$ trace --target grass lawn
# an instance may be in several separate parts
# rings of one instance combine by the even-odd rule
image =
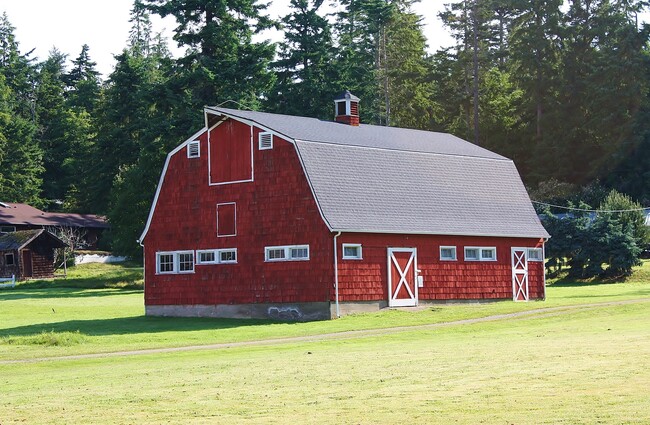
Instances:
[[[0,423],[298,423],[326,423],[375,424],[380,423],[537,424],[650,423],[650,263],[646,263],[628,282],[615,284],[552,284],[545,302],[517,303],[510,302],[431,306],[418,311],[390,311],[342,318],[334,321],[290,324],[234,320],[158,318],[144,318],[141,289],[100,289],[62,288],[60,282],[28,285],[0,292]],[[413,325],[412,330],[367,336],[211,350],[15,363],[6,361],[77,354],[265,339]],[[550,312],[486,322],[426,329],[416,326],[550,307],[561,307]],[[591,307],[587,304],[637,299],[637,303]]]

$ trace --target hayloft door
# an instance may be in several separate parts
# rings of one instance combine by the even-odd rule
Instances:
[[[528,248],[512,248],[512,274],[513,296],[513,301],[528,301],[529,297],[528,278],[528,260],[527,256]]]
[[[406,306],[416,306],[418,302],[417,271],[417,253],[416,248],[388,248],[388,279],[389,307]]]

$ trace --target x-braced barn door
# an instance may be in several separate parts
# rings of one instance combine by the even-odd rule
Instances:
[[[512,274],[513,296],[513,301],[528,301],[529,297],[528,278],[528,260],[527,256],[528,248],[512,248]]]
[[[416,248],[388,248],[388,277],[389,307],[406,306],[416,306],[418,301],[418,293],[416,272],[417,268]]]

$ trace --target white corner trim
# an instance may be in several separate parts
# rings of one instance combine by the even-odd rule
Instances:
[[[142,243],[149,229],[152,219],[159,197],[160,193],[171,158],[177,153],[187,146],[187,144],[195,140],[203,134],[208,129],[204,127],[189,138],[179,145],[168,154],[165,161],[163,169],[160,176],[153,201],[147,220],[145,227],[140,237],[137,242]]]

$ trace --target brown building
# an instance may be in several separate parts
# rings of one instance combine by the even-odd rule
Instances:
[[[16,280],[22,280],[28,278],[45,278],[52,277],[54,273],[54,249],[63,248],[67,245],[57,237],[43,229],[33,230],[24,230],[0,234],[0,278],[10,278],[15,275]]]
[[[84,246],[74,248],[84,248],[95,249],[103,231],[110,227],[104,217],[91,214],[57,213],[53,213],[45,212],[26,204],[0,202],[0,233],[8,233],[22,230],[41,229],[53,230],[59,228],[65,228],[78,230],[82,236]]]

